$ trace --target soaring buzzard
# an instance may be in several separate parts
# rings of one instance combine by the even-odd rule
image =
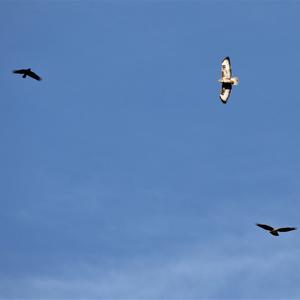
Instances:
[[[229,97],[231,93],[232,85],[237,85],[239,82],[239,78],[237,77],[232,77],[232,72],[230,58],[226,56],[222,62],[222,78],[218,81],[223,84],[220,92],[220,98],[223,103],[226,104]]]
[[[26,76],[32,77],[33,78],[39,81],[43,79],[35,73],[29,68],[30,69],[26,69],[14,70],[13,73],[19,74],[23,74],[22,78],[26,78]]]
[[[255,224],[258,226],[264,229],[269,231],[270,233],[271,234],[275,236],[279,236],[278,232],[286,232],[298,229],[295,227],[288,227],[278,228],[274,228],[268,225],[262,224]]]

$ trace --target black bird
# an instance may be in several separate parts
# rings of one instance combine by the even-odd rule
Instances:
[[[278,232],[286,232],[298,229],[295,227],[288,227],[278,228],[274,228],[268,225],[262,224],[255,224],[258,226],[264,229],[269,231],[270,233],[271,234],[275,236],[279,236]]]
[[[22,78],[26,78],[26,76],[32,77],[33,78],[39,81],[43,79],[35,73],[29,68],[30,69],[26,69],[14,70],[13,73],[18,74],[23,74]]]

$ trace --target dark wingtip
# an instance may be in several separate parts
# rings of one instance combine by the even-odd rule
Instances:
[[[227,99],[225,102],[221,97],[220,95],[219,97],[220,99],[223,104],[227,104]]]

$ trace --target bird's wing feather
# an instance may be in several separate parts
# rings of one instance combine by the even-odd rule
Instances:
[[[294,230],[296,230],[296,228],[294,227],[285,227],[283,228],[278,228],[277,231],[280,232],[286,232]]]
[[[42,78],[35,73],[31,71],[30,71],[26,74],[29,76],[35,79],[40,81]]]
[[[220,98],[221,100],[224,104],[228,102],[227,101],[231,93],[232,85],[229,83],[222,83],[222,88],[220,92]]]
[[[228,57],[226,57],[222,62],[222,78],[230,79],[232,75],[231,66],[230,58]]]
[[[28,70],[22,69],[18,70],[14,70],[13,73],[18,74],[23,74]]]
[[[272,231],[274,228],[268,225],[264,224],[255,224],[258,226],[266,230]]]

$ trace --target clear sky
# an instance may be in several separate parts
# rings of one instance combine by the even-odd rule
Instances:
[[[0,5],[1,66],[0,71],[0,181],[0,299],[7,299],[208,299],[249,299],[300,298],[300,237],[297,231],[274,237],[256,226],[256,222],[279,226],[300,226],[300,155],[300,110],[299,87],[300,53],[300,2],[296,1],[79,1],[2,1]],[[240,85],[234,88],[228,104],[224,106],[219,99],[220,63],[225,56],[230,56],[234,75],[240,76]],[[41,83],[12,73],[12,69],[31,68],[44,78]]]

